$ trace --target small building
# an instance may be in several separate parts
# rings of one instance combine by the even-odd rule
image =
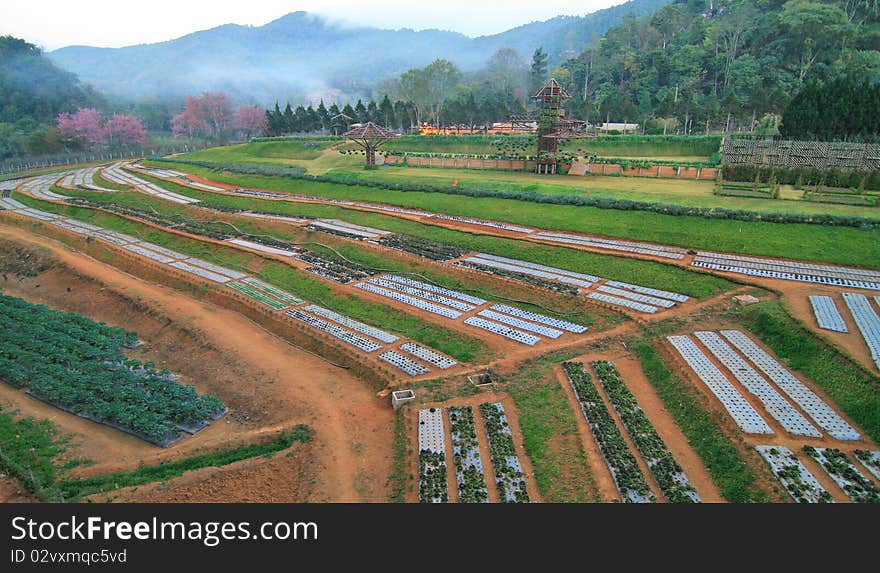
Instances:
[[[637,133],[640,125],[636,123],[604,122],[596,129],[601,133],[606,133],[613,131],[623,134],[630,133]]]

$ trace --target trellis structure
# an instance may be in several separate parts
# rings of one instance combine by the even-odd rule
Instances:
[[[376,162],[375,157],[377,149],[388,140],[397,136],[393,131],[384,127],[377,125],[372,122],[368,122],[351,129],[344,134],[346,138],[352,141],[364,149],[366,157],[366,166],[375,166]]]
[[[574,139],[592,136],[583,130],[586,125],[585,121],[565,118],[565,112],[562,107],[563,101],[572,98],[555,78],[551,79],[531,97],[540,103],[541,108],[537,118],[538,126],[537,132],[538,146],[536,172],[540,174],[552,174],[557,172],[557,156],[559,140],[564,139]]]
[[[722,164],[727,165],[743,164],[775,166],[790,168],[804,167],[821,169],[828,168],[849,169],[863,171],[880,169],[880,144],[780,140],[739,139],[727,137],[724,142],[722,153]]]

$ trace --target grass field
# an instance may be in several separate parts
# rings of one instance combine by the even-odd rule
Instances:
[[[523,364],[521,370],[514,375],[505,378],[505,387],[513,397],[519,410],[518,422],[523,435],[525,449],[533,464],[536,482],[542,495],[547,502],[586,502],[599,500],[595,481],[579,436],[575,414],[560,384],[554,380],[553,366],[578,354],[569,352],[556,352]]]
[[[83,497],[127,487],[167,480],[181,475],[185,472],[208,467],[221,467],[235,462],[260,456],[268,457],[276,453],[290,448],[295,442],[306,443],[312,440],[314,432],[308,425],[301,424],[283,433],[277,438],[264,443],[240,446],[209,453],[196,455],[175,461],[166,462],[150,466],[141,466],[134,470],[115,473],[89,478],[61,480],[59,487],[66,500],[75,501]]]
[[[209,169],[180,164],[180,169],[232,184],[284,192],[308,194],[332,198],[372,201],[457,215],[485,218],[528,225],[537,225],[545,229],[577,231],[614,237],[636,239],[698,249],[709,249],[740,253],[873,267],[880,267],[880,228],[866,229],[799,224],[787,224],[668,215],[648,212],[534,203],[509,199],[473,197],[427,192],[407,192],[333,183],[251,175],[238,175],[216,172]]]
[[[510,191],[528,191],[546,194],[563,194],[586,195],[596,198],[610,198],[688,206],[774,213],[828,214],[879,217],[875,208],[848,204],[817,203],[801,200],[802,192],[789,186],[781,186],[781,200],[775,200],[713,195],[713,182],[642,177],[549,175],[540,177],[531,173],[496,170],[485,171],[464,169],[389,166],[376,170],[364,171],[362,156],[342,156],[334,149],[328,147],[311,160],[305,160],[300,157],[293,142],[281,141],[273,143],[260,143],[207,149],[186,155],[186,159],[215,162],[302,166],[314,175],[331,174],[357,180],[397,183],[423,183],[443,186],[456,185],[464,187]],[[686,159],[672,155],[655,156],[654,159]],[[614,157],[645,158],[637,155],[615,155]],[[705,157],[687,156],[688,160],[705,160]],[[284,150],[291,146],[289,154]]]

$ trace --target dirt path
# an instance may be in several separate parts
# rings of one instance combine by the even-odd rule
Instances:
[[[265,394],[267,407],[273,408],[277,426],[294,421],[307,423],[317,431],[313,453],[318,476],[308,497],[310,501],[384,501],[387,497],[387,476],[390,465],[393,417],[390,407],[375,396],[366,383],[312,355],[300,351],[260,328],[239,314],[202,301],[197,301],[167,287],[144,281],[68,248],[59,242],[4,225],[0,229],[1,237],[47,248],[64,264],[84,275],[143,302],[165,317],[174,317],[175,322],[205,335],[221,350],[234,356],[260,373],[269,373],[273,379],[266,385],[260,379],[242,381],[241,394]],[[126,451],[130,445],[126,436],[112,430],[108,443],[118,443],[112,451]],[[94,424],[86,423],[91,429],[76,428],[77,433],[91,436]],[[70,416],[63,417],[74,419],[70,426],[76,426],[80,419]]]

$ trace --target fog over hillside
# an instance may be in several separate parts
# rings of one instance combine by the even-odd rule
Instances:
[[[225,90],[237,99],[267,105],[275,101],[349,98],[367,96],[378,82],[414,67],[423,66],[438,58],[450,59],[466,71],[481,67],[499,48],[514,48],[525,61],[539,45],[549,52],[551,66],[577,53],[628,14],[647,15],[664,4],[666,0],[632,0],[623,4],[580,17],[562,16],[517,27],[499,34],[473,38],[454,32],[434,30],[387,30],[336,24],[306,12],[294,12],[258,28],[229,24],[166,42],[118,48],[67,47],[49,53],[50,58],[58,65],[105,92],[130,97],[178,97],[207,90]]]

